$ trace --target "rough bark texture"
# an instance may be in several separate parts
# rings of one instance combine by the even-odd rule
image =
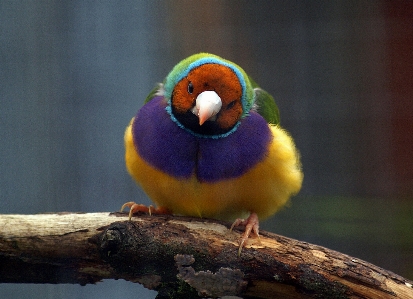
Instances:
[[[366,262],[329,249],[262,231],[260,240],[251,238],[247,246],[238,257],[238,242],[240,231],[229,232],[227,223],[210,220],[171,216],[153,216],[143,215],[127,221],[126,214],[91,213],[87,214],[60,213],[35,215],[0,215],[0,283],[70,283],[87,284],[110,278],[127,280],[140,283],[146,287],[158,291],[158,298],[222,297],[229,294],[250,298],[413,298],[413,282]]]

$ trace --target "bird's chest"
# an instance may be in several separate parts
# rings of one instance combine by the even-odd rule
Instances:
[[[267,154],[268,146],[272,139],[272,135],[267,123],[261,116],[254,112],[244,119],[236,131],[226,137],[218,138],[206,138],[195,136],[177,125],[165,110],[164,102],[155,98],[142,107],[135,118],[132,129],[134,143],[140,156],[148,163],[161,171],[178,178],[188,178],[194,174],[200,182],[214,182],[239,177],[260,162]]]

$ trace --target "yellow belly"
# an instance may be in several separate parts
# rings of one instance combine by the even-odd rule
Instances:
[[[228,179],[213,183],[199,182],[195,176],[188,179],[178,179],[154,168],[142,159],[137,152],[133,140],[131,126],[130,124],[125,131],[126,164],[128,171],[157,206],[166,207],[175,214],[182,215],[229,220],[246,215],[250,212],[255,212],[262,219],[270,216],[286,203],[290,197],[300,190],[303,177],[299,160],[299,156],[292,139],[284,130],[277,126],[271,126],[273,140],[269,147],[268,154],[266,158],[240,177],[232,179]]]

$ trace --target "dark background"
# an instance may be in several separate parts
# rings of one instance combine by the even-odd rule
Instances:
[[[178,61],[199,51],[214,53],[239,64],[265,89],[274,95],[280,108],[282,125],[292,134],[300,151],[305,175],[303,189],[290,205],[262,225],[263,229],[331,248],[371,262],[413,280],[413,1],[152,1],[45,1],[0,1],[0,214],[30,214],[46,212],[79,211],[89,212],[118,210],[124,202],[132,200],[146,204],[150,202],[125,171],[123,156],[123,133],[126,126],[156,82],[160,82]],[[154,298],[156,293],[130,282],[109,280],[93,286],[0,284],[0,297],[5,298]]]

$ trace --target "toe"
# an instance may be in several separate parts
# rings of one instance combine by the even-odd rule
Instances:
[[[236,219],[234,223],[232,225],[230,230],[231,230],[235,227],[241,225],[241,226],[245,226],[245,230],[241,237],[238,253],[240,256],[243,246],[244,248],[246,244],[248,239],[251,234],[252,233],[259,238],[259,221],[258,217],[256,213],[251,213],[249,217],[246,220],[242,219]]]

